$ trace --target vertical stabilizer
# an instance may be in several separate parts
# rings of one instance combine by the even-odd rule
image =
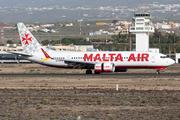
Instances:
[[[41,51],[41,46],[36,39],[26,27],[23,23],[18,23],[17,25],[20,37],[21,43],[23,48],[23,52],[30,54],[36,53]]]

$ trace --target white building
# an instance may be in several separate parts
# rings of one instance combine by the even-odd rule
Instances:
[[[133,18],[133,22],[132,27],[131,25],[129,29],[131,33],[135,33],[136,35],[136,51],[149,51],[149,34],[150,32],[154,32],[154,28],[152,24],[151,19],[150,13],[146,12],[139,12],[135,13]]]
[[[176,53],[176,61],[175,59],[176,63],[180,63],[180,53]]]

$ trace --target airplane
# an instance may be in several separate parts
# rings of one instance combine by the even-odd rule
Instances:
[[[64,68],[81,69],[87,69],[85,74],[92,74],[92,69],[94,69],[94,74],[99,74],[105,72],[127,72],[127,70],[132,68],[137,69],[157,69],[156,74],[160,74],[160,72],[159,71],[164,69],[169,66],[174,64],[176,62],[175,61],[165,55],[160,53],[148,52],[126,51],[109,51],[87,52],[64,52],[48,51],[43,48],[38,42],[36,39],[26,27],[23,23],[18,23],[17,25],[22,45],[23,49],[23,52],[20,52],[10,51],[11,53],[16,54],[30,61],[38,63],[44,65],[52,67]]]

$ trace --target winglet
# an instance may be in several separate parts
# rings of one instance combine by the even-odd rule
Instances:
[[[50,59],[51,58],[41,47],[41,49],[44,54],[46,58],[43,60],[41,61],[44,62]]]

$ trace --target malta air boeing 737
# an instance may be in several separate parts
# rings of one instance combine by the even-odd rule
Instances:
[[[157,74],[159,74],[159,71],[164,69],[169,66],[175,63],[175,61],[165,55],[160,53],[146,52],[124,51],[114,51],[108,52],[110,51],[86,52],[56,52],[54,51],[48,52],[40,45],[36,39],[26,27],[23,23],[19,23],[17,24],[21,41],[23,49],[23,52],[11,52],[11,53],[20,55],[21,56],[25,59],[44,65],[54,67],[62,68],[83,69],[87,69],[86,74],[92,74],[92,69],[94,69],[94,73],[96,74],[100,74],[102,72],[125,72],[130,68],[142,69],[140,68],[148,69],[157,69],[156,75]]]

